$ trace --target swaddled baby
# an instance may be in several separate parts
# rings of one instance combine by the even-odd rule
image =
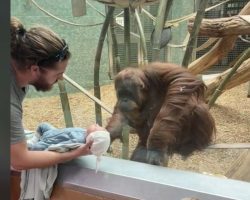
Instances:
[[[110,134],[106,129],[102,127],[97,124],[92,124],[94,125],[90,125],[87,129],[87,134],[86,141],[92,140],[93,142],[92,146],[91,146],[90,150],[92,153],[92,154],[96,156],[96,172],[98,171],[99,163],[103,154],[106,153],[110,145]]]
[[[35,133],[32,137],[27,140],[28,148],[32,150],[40,151],[45,150],[61,152],[69,151],[77,148],[87,141],[93,140],[93,144],[90,148],[91,153],[97,157],[96,168],[96,173],[98,168],[100,160],[101,155],[107,152],[110,144],[110,135],[108,131],[104,128],[96,124],[90,125],[87,129],[83,128],[76,127],[62,128],[58,129],[48,123],[44,122],[39,125]]]

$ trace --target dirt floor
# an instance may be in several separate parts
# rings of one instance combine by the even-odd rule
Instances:
[[[215,106],[211,110],[216,122],[217,128],[217,135],[213,143],[250,143],[250,98],[247,98],[248,83],[247,83],[227,91],[220,96],[217,101]],[[240,149],[205,149],[204,151],[196,153],[185,160],[182,160],[180,156],[175,155],[170,159],[168,167],[193,171],[221,176],[229,169],[233,162],[240,154],[244,150]],[[64,118],[59,95],[55,97],[37,98],[26,98],[24,101],[24,125],[26,129],[35,130],[40,122],[48,122],[59,128],[61,127],[65,127]],[[69,94],[70,105],[73,121],[75,127],[85,127],[95,122],[94,107],[93,101],[89,99],[83,93]],[[112,84],[101,87],[102,100],[106,106],[112,110],[116,100]],[[107,154],[107,156],[120,157],[122,145],[119,141],[113,143],[113,154]],[[130,135],[130,154],[137,142],[137,139],[135,135]],[[103,109],[103,125],[107,124],[105,119],[111,115]],[[93,90],[89,92],[93,94]]]

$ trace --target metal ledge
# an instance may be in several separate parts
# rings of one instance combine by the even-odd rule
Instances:
[[[242,200],[250,200],[250,183],[229,179],[225,179],[201,174],[197,173],[173,169],[125,160],[102,156],[101,160],[99,170],[96,174],[95,170],[96,160],[94,156],[85,156],[59,166],[57,182],[58,185],[77,191],[107,198],[123,200],[132,199],[155,200],[180,200],[193,197],[202,200],[223,200],[227,199]]]

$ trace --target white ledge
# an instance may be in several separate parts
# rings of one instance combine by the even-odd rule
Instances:
[[[80,192],[87,193],[108,198],[121,200],[126,199],[160,200],[181,200],[185,198],[189,198],[194,197],[200,200],[224,200],[228,199],[241,200],[249,200],[250,194],[250,183],[230,179],[226,179],[192,172],[179,170],[157,166],[126,160],[103,156],[100,163],[99,170],[96,174],[95,170],[96,160],[94,156],[85,156],[61,165],[60,164],[58,176],[57,184]]]

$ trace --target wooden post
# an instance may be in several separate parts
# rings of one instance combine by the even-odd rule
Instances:
[[[223,89],[226,84],[230,79],[236,71],[240,66],[242,62],[250,57],[250,48],[249,48],[244,51],[242,56],[238,59],[236,63],[228,74],[225,78],[220,84],[213,94],[211,99],[208,104],[210,108],[213,104],[214,104],[219,95],[221,94]]]
[[[195,19],[194,26],[191,32],[189,40],[187,46],[182,63],[183,68],[184,67],[187,67],[191,60],[194,47],[195,47],[197,35],[198,35],[200,25],[202,20],[205,13],[205,11],[208,0],[201,0],[197,12]]]
[[[129,66],[130,64],[131,59],[131,55],[130,38],[130,19],[129,8],[124,8],[124,37],[125,53],[125,67]]]
[[[135,15],[138,28],[140,36],[140,44],[141,44],[140,46],[142,47],[143,55],[143,63],[141,64],[148,64],[147,52],[146,41],[145,36],[141,22],[137,9],[135,9]]]
[[[249,80],[248,91],[247,97],[250,98],[250,82]]]
[[[98,43],[97,50],[95,58],[94,73],[94,95],[99,99],[101,99],[101,94],[100,90],[99,79],[100,63],[103,46],[103,45],[111,19],[115,8],[113,7],[109,7],[108,10],[108,12],[105,19],[100,35]],[[101,127],[102,123],[102,119],[101,108],[99,104],[95,103],[95,107],[96,123],[98,123]]]
[[[155,61],[159,61],[160,57],[160,48],[161,36],[165,21],[167,17],[168,12],[169,11],[172,4],[172,0],[161,0],[159,6],[157,15],[155,25],[155,30],[153,38],[153,51],[152,60]],[[167,10],[168,8],[168,11]]]
[[[222,18],[214,19],[203,19],[200,27],[198,35],[203,36],[216,38],[217,37],[222,37],[236,35],[246,35],[250,34],[250,22],[246,21],[246,17],[243,17],[244,15],[237,15],[235,16]],[[191,18],[188,23],[188,30],[190,33],[193,29],[194,25],[194,18]],[[248,15],[246,15],[246,16],[250,16]]]
[[[73,122],[70,109],[70,106],[67,93],[65,85],[65,82],[62,80],[58,80],[58,84],[60,92],[60,97],[63,111],[64,115],[65,123],[66,127],[73,127]]]
[[[110,71],[110,78],[113,79],[113,78],[120,70],[120,58],[118,52],[118,44],[117,39],[115,33],[115,20],[113,14],[110,23],[109,33],[111,42],[110,42],[112,46],[110,48],[112,52],[112,57],[113,65],[111,70]]]
[[[74,17],[78,17],[86,15],[86,0],[71,0],[72,8],[72,13]]]
[[[130,14],[129,8],[124,8],[124,36],[125,54],[125,67],[129,66],[131,61],[131,57],[130,36]],[[122,144],[122,158],[127,159],[128,157],[129,139],[129,132],[124,129],[123,128],[122,139],[123,143]]]
[[[126,124],[123,128],[122,135],[122,142],[123,140],[122,149],[122,158],[124,159],[128,159],[129,157],[129,137],[130,127],[127,125]]]
[[[241,65],[230,79],[225,86],[223,91],[230,89],[239,85],[247,82],[250,81],[250,58],[246,60],[241,64]],[[230,73],[231,69],[230,67],[229,69],[221,73],[221,74],[210,80],[205,81],[205,83],[207,87],[206,94],[206,98],[210,98],[210,97],[221,82],[221,80],[224,80],[226,76]]]

